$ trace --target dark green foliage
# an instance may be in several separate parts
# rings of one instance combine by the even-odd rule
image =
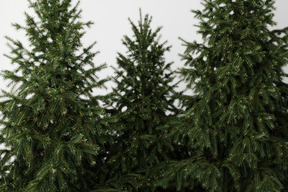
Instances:
[[[123,40],[123,44],[128,50],[126,55],[118,54],[117,60],[118,68],[115,69],[117,76],[114,78],[116,85],[113,91],[114,98],[111,102],[111,112],[118,116],[119,120],[115,125],[115,136],[116,144],[112,147],[107,160],[107,166],[111,169],[110,177],[117,178],[125,182],[125,177],[132,173],[136,174],[140,177],[134,179],[134,187],[127,188],[128,191],[136,191],[135,186],[138,191],[152,191],[152,187],[159,176],[151,174],[151,168],[155,166],[160,162],[169,159],[169,154],[173,148],[169,142],[162,136],[164,132],[161,128],[165,127],[170,120],[174,118],[178,111],[174,104],[178,94],[174,90],[177,84],[173,84],[174,77],[170,69],[171,63],[165,63],[164,54],[170,50],[170,46],[166,46],[166,42],[160,44],[159,39],[160,26],[156,30],[152,30],[150,26],[152,19],[148,14],[143,19],[140,11],[140,19],[137,26],[129,19],[133,32],[133,38],[125,36]],[[124,188],[120,191],[126,190]]]
[[[96,73],[103,69],[105,65],[94,66],[92,61],[97,52],[92,52],[93,44],[87,48],[83,48],[80,40],[85,33],[83,29],[90,26],[91,22],[84,23],[79,20],[81,11],[77,10],[78,4],[71,8],[71,0],[41,0],[29,3],[35,11],[37,19],[26,14],[26,26],[14,25],[17,29],[25,30],[30,43],[30,50],[24,48],[22,42],[7,38],[11,44],[11,54],[6,56],[18,67],[13,71],[3,71],[3,77],[9,80],[16,89],[10,92],[3,91],[0,107],[2,114],[1,123],[3,127],[0,137],[8,148],[0,151],[1,158],[0,165],[0,189],[5,192],[18,191],[40,192],[61,191],[66,192],[87,191],[98,182],[93,171],[102,159],[96,155],[105,151],[105,143],[109,142],[111,138],[106,130],[107,120],[103,117],[104,111],[98,104],[101,97],[92,95],[93,89],[102,87],[106,80],[98,80]]]
[[[170,135],[172,139],[186,146],[186,150],[191,152],[188,157],[163,165],[162,181],[157,184],[161,186],[176,186],[178,191],[214,191],[229,192],[234,191],[249,192],[288,191],[288,160],[288,102],[288,86],[282,79],[287,76],[282,69],[288,62],[288,28],[280,30],[272,30],[268,28],[269,25],[273,26],[273,0],[204,0],[204,11],[193,11],[200,20],[199,32],[203,37],[205,43],[185,42],[186,50],[183,56],[187,67],[182,69],[183,77],[195,94],[187,104],[187,108],[182,126],[173,129]]]
[[[96,76],[106,65],[93,66],[93,58],[98,53],[92,51],[94,44],[86,48],[82,48],[81,39],[85,33],[83,28],[91,26],[91,22],[84,23],[79,21],[81,11],[78,11],[78,4],[71,8],[71,0],[41,0],[30,3],[38,18],[26,14],[26,26],[14,25],[17,29],[25,31],[30,43],[30,48],[26,49],[21,42],[8,37],[11,54],[7,56],[16,67],[14,71],[3,71],[2,76],[10,82],[11,92],[3,91],[0,102],[1,118],[0,144],[5,144],[6,148],[0,150],[0,192],[15,192],[142,192],[201,192],[205,191],[222,192],[280,192],[288,191],[288,84],[282,80],[288,76],[283,70],[288,61],[288,27],[280,30],[270,30],[269,25],[274,26],[273,18],[274,0],[203,0],[204,11],[193,11],[200,21],[199,32],[203,37],[204,43],[191,43],[184,41],[186,50],[182,56],[187,66],[181,69],[182,77],[188,84],[187,89],[193,90],[195,94],[183,96],[173,90],[178,86],[174,81],[174,76],[170,68],[173,63],[166,63],[164,56],[170,49],[166,42],[160,43],[159,39],[160,27],[153,31],[150,26],[152,19],[148,14],[143,18],[140,10],[140,20],[136,25],[129,19],[133,33],[133,37],[124,36],[123,44],[128,50],[126,55],[118,53],[115,81],[116,86],[111,94],[107,96],[93,95],[94,88],[103,88],[107,79],[100,80]],[[175,103],[181,97],[185,114],[175,107]],[[107,109],[100,106],[99,101],[107,102]]]

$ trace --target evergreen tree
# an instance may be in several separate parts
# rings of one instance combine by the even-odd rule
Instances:
[[[159,42],[159,33],[162,27],[158,27],[156,30],[152,30],[150,25],[153,18],[147,14],[143,19],[140,9],[140,19],[137,26],[129,18],[133,33],[133,38],[124,35],[123,44],[127,49],[127,54],[125,55],[118,53],[117,61],[118,67],[114,78],[116,86],[113,90],[114,97],[111,103],[111,111],[114,115],[118,116],[119,120],[115,125],[115,137],[116,143],[111,150],[107,161],[107,165],[111,170],[109,177],[116,179],[120,182],[125,182],[129,185],[124,185],[127,189],[120,187],[120,191],[152,191],[154,183],[158,176],[153,174],[153,168],[160,162],[169,159],[169,153],[171,153],[171,144],[162,136],[164,132],[161,128],[165,127],[168,121],[174,117],[178,113],[178,109],[173,105],[178,95],[174,90],[177,84],[172,82],[174,80],[174,76],[170,68],[173,63],[165,63],[164,54],[170,50],[170,46],[166,46],[166,42]],[[132,173],[132,179],[128,180],[131,175]]]
[[[78,8],[79,3],[72,7],[72,0],[41,0],[33,2],[28,1],[38,17],[34,18],[26,13],[26,26],[14,25],[17,29],[25,30],[30,43],[30,49],[26,49],[20,41],[7,37],[10,42],[11,52],[7,57],[11,59],[12,64],[18,64],[14,71],[3,71],[3,78],[10,80],[10,84],[16,86],[15,91],[3,91],[2,100],[0,104],[2,115],[1,123],[3,127],[1,131],[1,140],[7,147],[0,151],[0,190],[6,192],[19,191],[40,192],[63,191],[67,192],[88,191],[99,181],[93,171],[98,169],[98,162],[102,159],[96,155],[105,151],[105,143],[109,142],[111,138],[108,133],[107,122],[103,116],[104,110],[99,105],[100,95],[94,97],[93,92],[94,88],[102,88],[107,80],[98,78],[95,74],[103,69],[105,65],[94,66],[93,59],[97,52],[92,51],[94,44],[86,48],[82,48],[81,39],[85,33],[83,28],[90,27],[92,22],[83,22],[79,20],[81,12]]]
[[[288,75],[282,70],[288,61],[288,28],[277,30],[271,30],[268,26],[274,26],[273,17],[274,0],[203,0],[204,11],[193,11],[200,20],[199,32],[203,37],[204,43],[194,43],[185,42],[186,48],[183,58],[186,62],[186,67],[181,70],[184,78],[188,84],[188,89],[192,89],[195,94],[190,98],[182,125],[172,130],[170,137],[185,146],[190,155],[180,161],[175,160],[163,166],[161,186],[175,185],[178,191],[214,191],[229,192],[234,191],[249,192],[288,191],[287,169],[288,165],[288,85],[282,79]]]

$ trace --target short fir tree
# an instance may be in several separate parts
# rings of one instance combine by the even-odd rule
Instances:
[[[172,148],[171,144],[162,136],[164,132],[161,128],[165,127],[169,121],[175,117],[179,110],[175,106],[175,101],[180,93],[176,93],[175,89],[177,85],[174,81],[174,75],[170,68],[172,64],[165,61],[164,54],[170,50],[170,46],[166,46],[166,42],[161,43],[159,39],[161,27],[159,27],[155,30],[151,30],[152,17],[147,14],[143,18],[140,9],[140,19],[137,24],[133,23],[129,18],[133,33],[133,37],[124,36],[123,44],[127,49],[127,55],[119,53],[117,59],[118,68],[115,68],[116,74],[114,78],[116,86],[113,90],[113,99],[111,103],[111,112],[120,119],[115,125],[115,138],[116,144],[111,150],[106,164],[111,168],[110,177],[114,178],[119,178],[119,182],[125,182],[129,185],[119,189],[119,191],[153,191],[153,185],[159,176],[153,174],[153,169],[159,162],[167,160]],[[130,184],[126,178],[132,174],[136,177],[130,179]]]
[[[204,11],[193,11],[200,20],[199,32],[203,37],[204,43],[194,43],[185,42],[186,50],[183,56],[187,67],[181,70],[184,78],[188,83],[188,88],[193,90],[195,94],[190,98],[182,125],[172,130],[170,137],[185,146],[190,155],[180,161],[174,160],[164,167],[168,170],[163,170],[162,180],[159,185],[166,186],[175,185],[178,191],[217,191],[226,192],[234,191],[249,192],[284,191],[288,190],[287,170],[288,166],[288,85],[282,79],[288,75],[282,70],[288,61],[288,28],[277,30],[270,30],[269,25],[274,27],[273,16],[274,0],[203,0]]]
[[[107,79],[99,80],[96,74],[106,66],[101,64],[96,67],[93,63],[93,58],[98,53],[92,51],[94,44],[86,48],[82,48],[81,39],[85,33],[84,28],[90,26],[92,22],[83,23],[79,20],[81,12],[78,8],[79,3],[72,7],[72,0],[40,0],[29,3],[37,15],[36,19],[26,13],[26,26],[14,25],[17,29],[25,30],[30,43],[31,50],[26,49],[20,41],[7,38],[11,44],[11,54],[6,56],[18,67],[13,71],[3,71],[3,77],[9,80],[16,88],[14,92],[3,91],[0,107],[2,113],[1,122],[3,127],[0,137],[6,148],[0,150],[0,190],[6,192],[16,191],[43,192],[53,191],[78,192],[89,191],[98,181],[93,170],[97,169],[97,161],[101,161],[96,154],[105,151],[105,145],[111,137],[107,134],[106,121],[103,116],[104,110],[99,105],[100,96],[93,96],[93,88],[102,88]]]

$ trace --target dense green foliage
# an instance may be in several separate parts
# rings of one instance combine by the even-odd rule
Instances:
[[[81,11],[76,10],[78,5],[71,7],[71,0],[42,0],[29,3],[35,11],[37,19],[26,14],[26,26],[14,25],[17,29],[25,30],[30,43],[30,49],[25,49],[20,41],[7,38],[11,44],[11,54],[6,56],[18,67],[13,71],[3,71],[3,77],[11,82],[16,87],[15,91],[8,92],[3,91],[3,99],[0,104],[3,117],[1,123],[4,127],[1,133],[7,149],[0,151],[1,156],[0,167],[0,189],[5,192],[20,191],[34,192],[59,191],[88,191],[95,181],[95,173],[91,171],[96,168],[98,159],[97,154],[105,149],[105,144],[111,139],[105,127],[107,123],[105,119],[101,117],[104,111],[98,104],[100,97],[92,93],[94,88],[101,88],[106,80],[98,80],[96,73],[106,66],[102,65],[95,67],[92,61],[97,52],[92,52],[93,44],[87,48],[83,48],[80,40],[84,33],[83,28],[91,26],[91,22],[84,23],[79,20]]]
[[[288,116],[287,112],[288,102],[288,86],[282,79],[287,76],[282,68],[288,62],[288,28],[281,30],[271,30],[268,26],[274,25],[272,12],[274,1],[268,0],[204,0],[204,11],[193,11],[200,20],[199,32],[203,37],[204,43],[194,43],[185,42],[186,48],[183,58],[186,62],[186,68],[182,69],[183,78],[188,82],[188,89],[192,89],[195,93],[187,103],[187,108],[182,125],[175,128],[170,132],[170,137],[185,146],[190,155],[179,161],[172,161],[164,166],[163,178],[159,185],[166,186],[170,184],[177,186],[177,191],[220,191],[224,192],[237,191],[246,192],[288,191],[288,160]]]
[[[115,125],[115,135],[116,145],[112,147],[107,161],[107,165],[110,169],[110,173],[111,177],[121,179],[129,174],[139,174],[138,182],[136,183],[137,191],[152,191],[151,187],[155,182],[158,176],[151,174],[150,169],[158,164],[156,163],[169,159],[169,154],[173,148],[163,136],[161,128],[178,113],[178,109],[174,105],[178,94],[174,89],[177,83],[173,85],[174,76],[170,68],[172,63],[165,63],[164,54],[170,50],[170,46],[166,46],[166,42],[160,43],[159,38],[160,27],[153,31],[150,26],[152,19],[148,14],[143,18],[140,10],[140,19],[137,26],[129,19],[132,28],[133,34],[132,38],[125,36],[122,42],[127,49],[126,56],[118,52],[117,62],[118,66],[115,70],[116,74],[114,78],[116,86],[113,90],[113,99],[110,104],[112,109],[110,111],[120,119]]]
[[[283,81],[288,76],[282,69],[288,62],[288,27],[272,31],[274,0],[203,0],[204,10],[193,11],[200,21],[199,32],[203,38],[203,43],[183,41],[187,49],[182,56],[186,66],[180,69],[183,79],[187,84],[187,90],[194,91],[193,95],[183,95],[175,90],[177,83],[171,67],[172,63],[166,63],[165,54],[170,51],[171,46],[167,46],[167,41],[160,42],[161,27],[151,29],[152,16],[141,14],[137,25],[129,19],[133,33],[132,37],[124,36],[122,43],[127,49],[126,54],[118,53],[115,71],[113,92],[103,96],[97,94],[96,89],[103,88],[108,79],[100,79],[96,76],[106,65],[95,66],[93,59],[97,52],[93,52],[94,43],[85,49],[81,42],[85,28],[90,26],[93,22],[81,22],[78,4],[72,7],[72,0],[37,0],[29,3],[36,13],[36,18],[26,14],[26,26],[14,25],[17,30],[24,30],[30,43],[29,48],[25,48],[21,41],[7,37],[12,52],[7,56],[16,66],[14,70],[3,71],[2,76],[10,82],[11,92],[2,90],[0,105],[1,117],[0,144],[5,144],[5,149],[0,149],[0,191],[7,192],[173,192],[201,192],[205,191],[220,192],[283,192],[288,190],[288,84]],[[178,101],[181,105],[181,109],[175,106]]]

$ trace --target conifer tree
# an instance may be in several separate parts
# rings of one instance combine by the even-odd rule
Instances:
[[[120,119],[115,125],[116,144],[111,150],[107,162],[107,166],[112,169],[109,177],[118,178],[119,182],[129,181],[125,178],[132,174],[135,176],[132,184],[127,185],[119,191],[152,191],[154,183],[158,176],[151,174],[153,168],[157,163],[168,159],[171,151],[171,144],[162,136],[164,132],[160,129],[172,118],[178,113],[178,109],[173,105],[178,95],[174,90],[177,84],[173,82],[174,76],[170,68],[172,64],[165,61],[164,54],[170,50],[170,46],[166,46],[166,41],[162,43],[159,39],[160,26],[155,30],[151,30],[152,17],[147,14],[143,19],[140,9],[140,18],[138,25],[129,20],[132,27],[133,37],[124,36],[123,44],[127,49],[126,55],[119,53],[117,59],[118,68],[115,69],[116,75],[114,78],[116,86],[113,90],[114,96],[111,105],[113,109],[111,111]]]
[[[288,75],[282,70],[288,61],[288,28],[273,30],[268,27],[275,25],[273,18],[274,0],[203,0],[203,11],[194,11],[196,18],[200,19],[199,32],[203,36],[204,43],[194,43],[185,42],[186,50],[182,57],[186,62],[186,66],[181,70],[184,78],[188,84],[188,89],[192,89],[196,95],[190,97],[182,124],[172,130],[170,137],[185,146],[190,155],[180,161],[175,160],[163,166],[162,179],[158,184],[162,186],[176,186],[177,191],[210,191],[229,192],[234,191],[249,192],[288,191],[287,169],[288,165],[288,85],[282,79]]]
[[[35,2],[29,1],[37,16],[35,18],[26,13],[26,26],[14,24],[17,29],[26,31],[26,35],[30,43],[30,48],[26,49],[20,41],[7,37],[10,43],[11,54],[6,56],[11,59],[11,63],[17,65],[14,71],[3,71],[3,77],[11,82],[10,84],[17,88],[13,91],[2,91],[2,99],[0,103],[0,108],[2,113],[1,122],[3,128],[0,135],[1,140],[7,147],[0,151],[0,190],[6,192],[29,192],[49,192],[53,191],[78,192],[89,191],[99,181],[92,170],[97,170],[98,162],[102,159],[96,155],[105,151],[105,144],[112,138],[108,136],[107,121],[103,116],[104,110],[99,105],[100,95],[93,95],[94,88],[102,88],[107,80],[98,78],[96,74],[103,69],[105,65],[94,66],[93,59],[97,53],[92,50],[94,43],[84,49],[80,40],[85,33],[84,29],[91,26],[92,22],[84,22],[80,21],[81,10],[78,10],[78,4],[72,7],[72,0],[40,0]]]

